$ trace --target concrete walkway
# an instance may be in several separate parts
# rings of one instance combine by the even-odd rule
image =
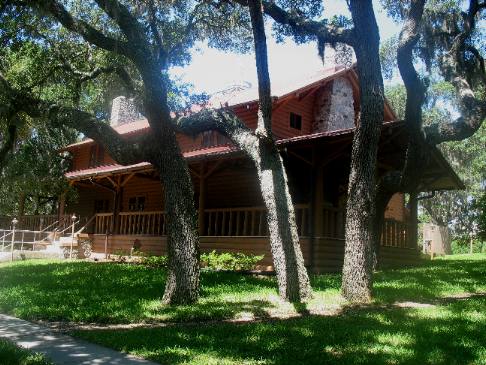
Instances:
[[[155,365],[155,363],[118,352],[117,351],[76,339],[72,337],[52,332],[44,327],[10,316],[0,314],[0,336],[28,349],[45,354],[48,357],[56,364],[60,365],[69,364],[97,364],[130,365]]]

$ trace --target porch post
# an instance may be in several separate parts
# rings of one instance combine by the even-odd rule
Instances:
[[[119,232],[119,219],[118,219],[121,208],[122,201],[123,197],[123,189],[124,188],[119,185],[118,184],[114,193],[114,198],[113,217],[111,233],[112,234],[118,234]]]
[[[408,227],[408,242],[407,246],[410,248],[417,249],[418,239],[418,206],[417,191],[410,194],[409,208],[410,210],[410,215]]]
[[[315,177],[314,190],[315,188],[314,199],[315,212],[314,216],[315,236],[320,237],[324,235],[323,228],[323,210],[324,194],[323,190],[324,186],[324,170],[321,165],[316,166]]]
[[[324,174],[320,156],[317,150],[314,150],[313,155],[313,164],[311,168],[310,181],[310,214],[309,221],[310,225],[309,236],[309,265],[312,270],[315,266],[315,247],[316,237],[322,236],[323,232],[322,228],[323,218],[323,188]]]
[[[206,168],[205,163],[201,163],[200,167],[199,190],[198,214],[198,231],[200,236],[204,236],[205,220],[205,216],[204,212],[206,203],[206,179],[205,172]]]

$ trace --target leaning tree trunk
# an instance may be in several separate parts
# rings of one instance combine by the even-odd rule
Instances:
[[[344,256],[342,291],[344,296],[349,300],[355,302],[367,302],[371,300],[372,292],[373,244],[374,239],[373,228],[375,213],[375,181],[377,150],[384,111],[383,83],[380,66],[379,51],[379,35],[371,0],[355,0],[350,2],[350,6],[355,26],[355,49],[357,60],[361,99],[359,124],[356,130],[353,142],[346,214],[345,257]]]
[[[199,294],[199,281],[200,277],[198,248],[199,242],[197,231],[197,221],[195,212],[193,187],[187,165],[181,157],[181,153],[175,138],[160,139],[158,144],[163,144],[164,148],[159,150],[156,159],[151,161],[159,172],[164,192],[165,209],[170,214],[166,215],[168,264],[167,278],[163,301],[168,304],[189,304],[197,301]]]
[[[255,56],[258,78],[259,100],[258,125],[256,132],[259,153],[254,156],[253,160],[257,169],[262,195],[267,211],[267,220],[269,231],[270,244],[277,278],[280,296],[292,302],[299,302],[308,299],[311,295],[311,289],[299,241],[293,205],[289,190],[283,161],[272,137],[272,109],[271,86],[268,68],[268,56],[261,0],[250,0],[248,3],[252,26],[255,48]]]
[[[275,145],[267,145],[260,140],[260,151],[261,161],[257,166],[258,176],[263,199],[267,212],[267,221],[269,232],[269,237],[274,266],[278,283],[279,293],[281,297],[292,302],[300,302],[309,299],[312,292],[299,241],[294,209],[288,186],[287,178],[282,159]]]

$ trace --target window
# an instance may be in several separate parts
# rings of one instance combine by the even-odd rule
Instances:
[[[133,197],[129,198],[128,205],[129,212],[130,211],[143,211],[145,208],[145,197],[141,196],[137,196],[139,197]]]
[[[290,115],[290,127],[294,129],[301,130],[302,128],[302,116],[291,112]]]
[[[105,213],[109,212],[109,201],[108,199],[104,199],[102,200],[95,200],[95,213]]]
[[[96,145],[91,146],[90,154],[89,167],[96,167],[102,165],[102,164],[104,160],[104,148],[101,146],[94,144]]]

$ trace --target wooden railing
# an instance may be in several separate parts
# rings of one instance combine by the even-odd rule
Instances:
[[[408,243],[407,236],[408,227],[407,223],[401,222],[395,220],[389,219],[385,219],[383,225],[381,240],[381,245],[391,247],[408,247]]]
[[[204,236],[264,236],[268,234],[268,229],[265,215],[267,211],[262,207],[249,207],[247,208],[232,208],[210,209],[205,210],[205,223]]]
[[[60,217],[57,215],[26,215],[18,217],[17,229],[21,230],[40,231],[45,230],[47,227],[50,230],[57,228],[61,229],[70,225],[71,223],[71,216],[67,214]],[[2,216],[0,219],[0,229],[10,229],[13,217]]]
[[[94,233],[101,234],[110,233],[113,229],[113,213],[97,213],[95,216],[94,229]]]
[[[205,221],[204,236],[268,236],[268,230],[266,215],[266,211],[264,207],[246,207],[242,208],[222,208],[205,210]],[[104,213],[96,214],[94,221],[94,233],[102,234],[114,232],[115,224],[118,228],[118,234],[125,235],[144,235],[163,236],[167,234],[166,215],[165,211],[153,211],[145,212],[120,212],[117,218],[117,222],[113,221],[113,213]],[[332,207],[325,207],[323,211],[323,237],[338,239],[344,239],[344,230],[345,214],[343,210]],[[384,222],[381,241],[382,246],[401,247],[407,247],[407,224],[393,220],[387,219]],[[309,206],[305,204],[297,204],[295,208],[296,220],[299,236],[304,237],[310,234],[309,229],[310,225]]]
[[[345,221],[345,211],[341,209],[332,207],[323,207],[323,236],[329,238],[344,239]]]
[[[204,235],[209,236],[268,236],[268,227],[266,217],[266,209],[263,207],[246,207],[244,208],[227,208],[209,209],[205,210],[205,224]],[[295,206],[296,222],[299,235],[303,236],[307,235],[309,230],[308,226],[309,216],[309,212],[308,205],[303,204]]]
[[[134,235],[150,235],[161,236],[166,235],[166,214],[162,211],[156,211],[146,212],[140,211],[142,212],[121,212],[118,217],[119,225],[119,234]]]

